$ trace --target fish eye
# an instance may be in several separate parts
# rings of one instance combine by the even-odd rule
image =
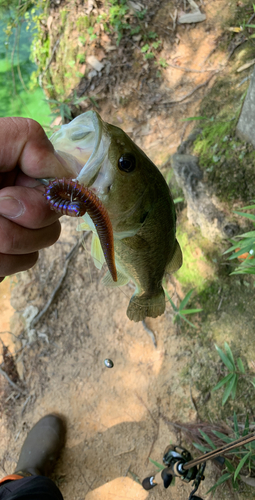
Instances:
[[[128,173],[132,172],[135,169],[136,165],[136,160],[135,156],[131,153],[125,153],[119,158],[118,162],[118,166],[121,171]]]

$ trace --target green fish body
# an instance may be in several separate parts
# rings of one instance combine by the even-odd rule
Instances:
[[[147,317],[157,317],[165,312],[165,296],[162,284],[163,274],[176,271],[182,264],[182,254],[176,238],[176,217],[174,205],[169,189],[161,173],[139,147],[118,127],[105,123],[95,111],[89,111],[76,118],[53,135],[51,141],[61,160],[69,172],[78,182],[90,188],[100,199],[109,214],[113,229],[115,258],[118,276],[117,283],[113,282],[109,270],[102,280],[106,286],[122,286],[131,280],[137,286],[129,304],[127,314],[130,320],[140,321]],[[93,234],[92,245],[92,254],[96,265],[100,268],[104,259],[95,233]],[[90,229],[96,233],[93,223],[86,213],[81,229]]]

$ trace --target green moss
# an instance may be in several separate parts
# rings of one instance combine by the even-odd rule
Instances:
[[[80,16],[76,21],[76,25],[79,32],[82,33],[86,30],[91,26],[91,22],[92,22],[89,16]]]
[[[183,255],[183,264],[179,271],[175,275],[177,279],[184,287],[185,291],[194,288],[198,291],[203,290],[206,285],[207,280],[213,276],[215,271],[215,265],[213,261],[210,262],[206,257],[205,252],[203,252],[203,247],[207,248],[208,243],[201,235],[199,230],[194,228],[190,228],[188,233],[181,225],[177,227],[177,238],[181,247]],[[192,229],[192,238],[190,233]]]
[[[65,26],[67,19],[68,15],[68,11],[64,9],[60,11],[60,15],[61,21],[62,26]]]

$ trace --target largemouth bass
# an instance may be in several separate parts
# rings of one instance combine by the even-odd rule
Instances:
[[[182,253],[176,238],[176,217],[174,205],[169,189],[162,174],[139,147],[119,128],[103,121],[96,111],[88,111],[62,127],[51,137],[51,141],[67,171],[68,175],[97,195],[108,213],[113,228],[115,261],[117,270],[117,281],[114,282],[108,270],[102,281],[106,286],[122,286],[132,280],[136,287],[127,309],[129,320],[140,321],[147,317],[157,317],[165,312],[165,296],[162,284],[163,274],[174,272],[182,266]],[[93,231],[92,254],[95,264],[98,268],[102,266],[104,259],[94,225],[87,213],[83,218],[84,222],[80,225],[79,230],[89,229]]]

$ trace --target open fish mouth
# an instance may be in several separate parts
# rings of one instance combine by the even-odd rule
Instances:
[[[104,133],[104,124],[100,117],[96,112],[91,110],[77,117],[68,124],[63,126],[56,132],[50,138],[58,157],[62,164],[67,167],[68,171],[71,169],[72,174],[77,181],[82,184],[89,187],[95,183],[92,190],[98,193],[104,194],[113,180],[109,178],[108,159],[108,151],[110,142],[110,138],[108,134]],[[97,179],[99,175],[100,179]]]

